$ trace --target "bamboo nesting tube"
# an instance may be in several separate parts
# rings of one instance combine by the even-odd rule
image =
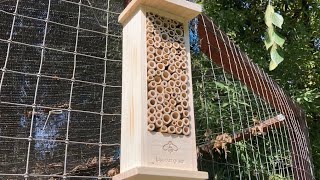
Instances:
[[[160,38],[161,36],[162,41],[169,41],[169,35],[166,33],[161,33]]]
[[[180,65],[181,69],[183,69],[183,70],[187,69],[187,64],[184,62],[183,61]]]
[[[170,107],[169,101],[165,100],[163,103],[163,106],[166,107]]]
[[[175,87],[180,87],[181,85],[181,81],[175,81]]]
[[[157,73],[154,75],[158,76],[161,76],[161,71],[159,70],[154,71]]]
[[[172,65],[169,65],[168,70],[170,73],[174,73],[176,69],[174,65],[170,64]]]
[[[188,101],[184,100],[181,102],[181,106],[182,105],[184,109],[188,109],[189,105]]]
[[[167,106],[165,108],[164,106],[163,112],[167,114],[171,113],[171,108]]]
[[[147,127],[148,131],[154,131],[156,127],[155,124],[148,124],[148,129]]]
[[[176,126],[177,122],[176,120],[173,120],[170,125],[172,126]]]
[[[171,79],[175,80],[175,81],[180,79],[181,81],[181,77],[177,74],[179,73],[174,73],[171,75]]]
[[[155,100],[157,93],[156,95],[156,91],[155,90],[152,90],[148,91],[148,98],[150,99],[154,98]]]
[[[160,85],[162,81],[161,77],[159,76],[155,76],[154,78],[154,82],[155,81],[157,85]]]
[[[161,63],[162,61],[162,57],[158,55],[159,56],[157,56],[153,59],[157,62],[155,63]],[[157,66],[157,65],[156,64],[156,66]]]
[[[173,46],[173,43],[169,42],[166,42],[165,45],[165,47],[170,48],[174,47]]]
[[[171,119],[174,120],[179,120],[180,118],[180,113],[176,111],[175,111],[171,113]]]
[[[168,132],[168,130],[167,126],[162,126],[159,130],[159,132],[166,133]]]
[[[159,104],[156,105],[156,109],[158,112],[162,112],[164,108],[163,105]]]
[[[161,47],[161,42],[157,42],[159,41],[155,42],[154,43],[154,47],[159,48]]]
[[[162,120],[165,126],[166,125],[167,125],[171,123],[172,121],[172,119],[170,115],[168,114],[164,114]]]
[[[180,48],[180,47],[179,43],[175,42],[173,42],[172,45],[172,47],[176,49],[176,50]]]
[[[165,93],[170,94],[172,93],[172,91],[171,87],[166,87],[165,89]]]
[[[182,99],[187,100],[188,100],[188,94],[186,92],[182,92],[180,96],[181,96]]]
[[[148,22],[152,22],[152,25],[155,20],[154,16],[149,14],[148,13],[147,20]]]
[[[155,107],[156,105],[156,99],[152,98],[151,97],[148,101],[148,107]]]
[[[183,121],[179,119],[179,121],[178,119],[176,125],[181,128],[184,126],[184,122]]]
[[[161,33],[162,35],[161,31],[160,31],[158,26],[154,26],[154,33],[155,35],[160,37],[161,39]],[[159,42],[162,40],[158,41]]]
[[[149,107],[148,110],[148,114],[147,112],[148,116],[150,115],[153,115],[156,111],[157,110],[153,107]]]
[[[147,72],[148,75],[155,76],[156,72],[155,69],[149,69]]]
[[[181,91],[179,87],[175,87],[174,90],[174,91],[178,96],[181,92]]]
[[[187,92],[187,85],[185,84],[183,84],[179,87],[181,87],[181,91],[183,92]]]
[[[163,94],[162,96],[161,94],[157,96],[156,99],[156,100],[158,104],[162,104],[164,101],[165,100]]]
[[[176,55],[177,54],[170,53],[169,55],[169,59],[173,61],[173,63]]]
[[[184,118],[182,119],[184,126],[189,126],[190,124],[190,120],[188,118]]]
[[[153,25],[151,21],[147,21],[147,27],[153,27]]]
[[[157,63],[157,70],[164,71],[165,69],[165,65],[162,63]]]
[[[182,29],[177,29],[179,28],[175,29],[175,35],[179,37],[183,37],[183,33]]]
[[[156,92],[159,94],[163,94],[164,92],[165,91],[163,86],[162,86],[159,85],[155,87]]]
[[[182,99],[181,96],[178,95],[176,98],[177,103],[181,103]]]
[[[168,63],[170,63],[170,60],[169,59],[170,59],[169,54],[163,54],[162,58],[163,58],[163,61],[162,62],[165,63],[166,66],[170,65]],[[167,62],[164,62],[164,60],[167,61]],[[169,62],[167,63],[167,62]]]
[[[154,54],[149,54],[148,53],[147,58],[148,63],[149,61],[153,61],[155,57]]]
[[[170,99],[170,95],[166,93],[164,95],[164,99],[167,101],[171,100]]]
[[[163,53],[161,49],[156,49],[156,53],[155,51],[156,56],[160,56],[158,57],[162,58],[160,57],[164,54]]]
[[[182,114],[184,110],[183,106],[179,105],[177,105],[175,109],[176,110],[181,114]]]
[[[182,115],[184,118],[188,118],[189,116],[189,111],[188,110],[184,110],[182,114]]]
[[[173,55],[177,54],[177,50],[175,48],[171,48],[170,51],[171,55],[172,53]],[[174,57],[175,57],[176,56],[174,56]]]
[[[147,32],[149,33],[153,33],[154,29],[152,26],[148,26],[150,27],[147,27]]]
[[[151,39],[155,38],[154,37],[153,33],[147,33],[146,38],[147,36],[147,40]]]
[[[173,126],[169,126],[168,128],[168,132],[169,134],[173,134],[177,131],[175,131],[175,127]]]
[[[188,82],[188,76],[184,74],[183,73],[180,77],[180,81],[185,84]]]
[[[155,117],[158,119],[162,119],[162,115],[163,117],[162,112],[157,111],[155,114]]]
[[[163,122],[161,119],[157,119],[155,123],[155,127],[158,128],[162,127],[164,123]]]
[[[180,127],[175,127],[175,130],[176,134],[181,135],[179,134],[183,134],[183,129]]]
[[[168,33],[170,36],[174,38],[175,32],[173,30],[169,30]]]
[[[182,69],[178,69],[177,68],[176,73],[181,74],[185,74]]]
[[[172,105],[173,107],[176,105],[176,101],[174,99],[170,99],[169,103],[171,107]]]
[[[148,118],[148,123],[150,124],[154,124],[156,121],[156,119],[154,115],[149,115]]]
[[[181,50],[185,50],[186,49],[184,43],[180,43],[179,45]]]
[[[162,41],[161,43],[160,41],[160,47],[162,48],[166,47],[166,43]]]
[[[169,22],[165,21],[163,22],[163,26],[166,30],[167,29],[170,27]]]
[[[154,76],[150,75],[148,75],[147,80],[148,83],[152,81],[154,81]]]
[[[174,58],[174,61],[179,61],[180,63],[180,58],[181,60],[179,53],[179,51],[177,51],[177,53]]]
[[[165,59],[162,60],[164,61],[162,61],[166,67],[169,66],[170,62],[169,64],[169,60]]]
[[[163,26],[163,21],[159,18],[155,19],[153,20],[155,21],[153,21],[155,25],[159,26],[159,27]]]
[[[172,21],[170,21],[169,25],[170,29],[175,29],[176,27],[175,23]],[[174,36],[174,35],[173,34],[173,36]]]
[[[175,99],[179,96],[173,91],[172,95],[171,93],[171,98],[174,99]]]
[[[163,80],[161,83],[161,86],[166,87],[167,85],[167,81]]]
[[[169,71],[166,70],[162,72],[161,76],[163,80],[168,81],[170,80],[171,76],[169,72]]]
[[[166,54],[170,55],[170,49],[166,47],[165,46],[162,50],[162,53],[165,55]]]
[[[148,90],[156,89],[155,88],[156,86],[156,82],[154,81],[152,81],[148,83]]]
[[[153,45],[154,47],[154,41],[152,39],[148,39],[147,42],[147,47],[150,48],[148,47],[153,47],[154,49]]]
[[[180,62],[186,62],[187,58],[184,56],[180,56]]]
[[[156,42],[161,42],[161,38],[160,35],[154,35],[153,41],[154,40]]]
[[[168,83],[168,87],[174,88],[176,83],[174,82],[176,81],[170,80]]]
[[[147,65],[148,69],[155,69],[156,67],[156,63],[153,61],[148,61]]]
[[[176,61],[175,64],[176,70],[177,68],[176,73],[177,71],[181,66],[181,63],[178,61]]]
[[[187,136],[190,135],[191,132],[189,127],[183,127],[183,134]]]

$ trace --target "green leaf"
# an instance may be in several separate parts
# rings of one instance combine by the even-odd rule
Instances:
[[[280,36],[275,32],[273,32],[272,36],[272,40],[278,45],[281,47],[283,47],[285,40],[285,39]]]
[[[265,38],[264,43],[266,47],[267,51],[273,44],[273,42],[269,36],[268,33],[265,33]]]
[[[271,27],[272,25],[272,18],[274,11],[274,10],[273,6],[269,5],[268,4],[265,14],[265,22],[268,27]]]
[[[282,28],[282,25],[284,20],[282,16],[280,14],[273,12],[273,14],[271,16],[272,23],[276,26],[280,28]]]
[[[270,52],[271,57],[271,61],[269,65],[269,70],[271,71],[275,69],[283,60],[284,59],[277,51],[277,46],[275,45],[273,45]]]
[[[223,103],[222,106],[222,108],[224,108],[228,106],[230,104],[228,103]]]
[[[267,40],[269,41],[267,45],[265,41],[266,48],[267,46],[268,48],[268,50],[271,46],[271,45],[275,43],[281,47],[283,47],[283,45],[285,41],[285,39],[283,38],[275,32],[273,27],[269,27],[267,30],[266,36],[270,39]]]
[[[228,87],[222,83],[216,81],[214,82],[218,88],[225,89]]]

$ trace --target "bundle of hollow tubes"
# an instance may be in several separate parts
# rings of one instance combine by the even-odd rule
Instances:
[[[188,61],[184,38],[184,29],[183,24],[177,21],[154,14],[155,13],[147,13],[146,23],[147,61],[148,104],[148,130],[173,134],[190,135],[189,94],[189,86],[188,84],[189,78],[187,74],[188,70]]]

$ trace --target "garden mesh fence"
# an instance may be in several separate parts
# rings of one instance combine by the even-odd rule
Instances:
[[[19,179],[23,178],[36,179],[47,179],[51,177],[61,178],[65,177],[86,179],[111,176],[118,171],[119,162],[121,95],[121,27],[117,22],[117,18],[123,7],[122,2],[115,0],[102,1],[76,0],[12,0],[8,1],[0,1],[0,59],[1,73],[0,92],[1,96],[0,111],[0,179]]]

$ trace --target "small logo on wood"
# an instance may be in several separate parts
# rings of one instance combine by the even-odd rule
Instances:
[[[163,148],[161,148],[165,151],[169,151],[167,152],[172,153],[174,151],[178,151],[178,147],[176,145],[171,142],[173,141],[169,141],[167,144],[163,145]]]

